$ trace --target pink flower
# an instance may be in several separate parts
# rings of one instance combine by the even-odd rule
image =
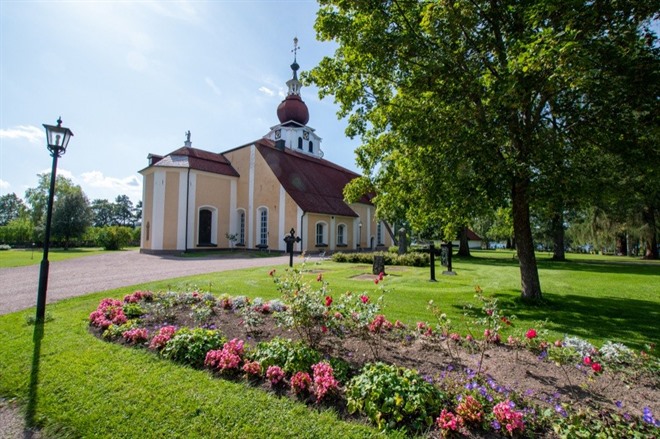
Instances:
[[[259,376],[261,372],[261,367],[259,363],[260,362],[253,361],[251,362],[247,362],[243,365],[242,369],[246,374],[248,377],[253,376]]]
[[[299,371],[294,374],[291,379],[290,383],[292,391],[297,395],[307,392],[311,389],[312,385],[312,380],[309,374],[306,372]]]
[[[270,381],[272,386],[279,384],[284,378],[284,372],[279,366],[273,365],[268,367],[266,374],[267,379]]]
[[[591,365],[592,370],[597,374],[602,373],[603,369],[600,363],[596,362],[593,362]]]
[[[369,302],[369,297],[366,295],[362,295],[360,296],[360,300],[361,300],[363,304],[365,304]]]
[[[333,300],[331,296],[326,296],[325,299],[325,305],[326,307],[330,307],[333,302]]]
[[[526,334],[526,338],[531,340],[537,337],[537,332],[536,330],[532,328],[533,329],[529,329]]]
[[[335,319],[339,320],[343,319],[343,315],[339,312],[335,312],[334,315]]]
[[[339,383],[334,377],[334,372],[332,366],[328,363],[324,362],[320,362],[312,366],[313,373],[314,391],[318,402],[326,396],[330,392],[337,390]]]
[[[461,416],[455,415],[451,412],[443,409],[440,415],[436,420],[436,423],[440,429],[447,433],[450,431],[458,431],[463,428],[464,422]]]
[[[481,422],[484,416],[482,410],[483,406],[480,402],[470,395],[467,395],[456,408],[456,413],[466,421],[473,423],[477,423]]]
[[[513,410],[515,404],[508,400],[499,403],[493,407],[493,413],[496,419],[506,430],[509,434],[513,435],[515,433],[524,431],[523,413],[519,411]]]
[[[328,329],[325,325],[323,325],[321,326],[321,330],[323,333],[327,333]]]
[[[591,365],[592,361],[590,357],[588,356],[586,357],[584,357],[583,362],[586,365]]]
[[[384,272],[380,272],[378,278],[378,279],[382,281],[384,277]]]
[[[562,347],[563,344],[561,340],[557,339],[554,343],[554,346],[557,347]]]
[[[493,315],[493,311],[492,309],[488,309],[485,311],[488,316],[492,316]]]

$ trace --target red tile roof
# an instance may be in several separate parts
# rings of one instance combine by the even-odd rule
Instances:
[[[358,216],[344,200],[343,189],[350,181],[360,176],[349,170],[325,160],[307,155],[287,148],[283,150],[277,149],[273,141],[266,139],[262,139],[254,143],[257,149],[268,164],[286,191],[304,212],[309,212],[354,217]],[[369,198],[365,196],[358,202],[370,204]]]
[[[231,176],[239,176],[238,172],[232,167],[230,163],[223,155],[190,147],[182,147],[170,153],[153,166],[166,167],[182,167],[212,173]]]

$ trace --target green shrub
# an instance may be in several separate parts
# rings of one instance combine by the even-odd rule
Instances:
[[[127,246],[131,242],[132,236],[132,229],[128,227],[113,226],[109,227],[104,227],[98,231],[98,245],[102,247],[106,250],[119,250]]]
[[[145,313],[143,309],[139,304],[135,303],[129,303],[123,305],[123,310],[125,315],[128,319],[132,319],[137,318],[141,316]]]
[[[432,384],[424,380],[416,371],[382,363],[367,364],[360,374],[351,379],[346,388],[347,406],[349,413],[359,412],[365,415],[381,429],[389,429],[404,428],[414,431],[421,431],[428,428],[433,424],[434,418],[439,413],[443,398],[441,391]]]
[[[402,255],[390,252],[372,252],[344,253],[339,252],[333,254],[332,259],[335,262],[359,263],[364,264],[373,264],[374,255],[383,256],[385,265],[390,265],[411,266],[420,267],[429,266],[430,262],[430,257],[428,253],[419,253],[415,252]]]
[[[167,343],[165,347],[160,353],[164,357],[197,368],[202,368],[208,351],[213,350],[221,349],[226,340],[219,331],[199,328],[192,329],[185,327],[178,330],[172,338]]]
[[[257,347],[253,355],[253,360],[258,361],[265,371],[269,366],[278,365],[287,373],[292,374],[298,371],[308,372],[311,371],[311,366],[321,361],[321,354],[300,341],[296,342],[278,337],[268,342],[260,342]]]

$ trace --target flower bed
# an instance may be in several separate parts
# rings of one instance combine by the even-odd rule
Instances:
[[[222,378],[241,379],[316,406],[320,404],[337,408],[339,413],[362,415],[380,429],[404,429],[413,433],[445,436],[486,433],[507,436],[549,437],[599,433],[612,437],[657,435],[660,422],[653,415],[659,411],[658,362],[653,356],[634,352],[620,343],[606,343],[600,350],[575,337],[546,341],[541,321],[535,328],[518,328],[503,344],[500,333],[504,327],[515,327],[515,318],[506,314],[478,288],[477,298],[482,307],[465,310],[473,313],[466,333],[460,335],[434,303],[428,305],[437,322],[420,322],[410,329],[400,322],[390,322],[380,310],[385,292],[383,276],[378,279],[381,296],[349,293],[334,296],[320,274],[316,286],[303,283],[301,273],[293,269],[280,278],[271,272],[283,300],[272,301],[198,293],[159,293],[137,292],[120,300],[104,299],[90,317],[91,330],[103,339],[151,350],[162,357],[208,370]]]

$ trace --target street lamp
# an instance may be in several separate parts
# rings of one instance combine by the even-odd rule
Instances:
[[[360,220],[359,225],[359,234],[357,246],[359,252],[361,249],[361,241],[362,227],[362,223]]]
[[[48,279],[49,265],[48,257],[53,205],[55,189],[57,161],[66,151],[70,139],[73,135],[70,129],[61,126],[62,122],[61,117],[57,121],[57,126],[43,124],[46,131],[47,147],[53,159],[48,202],[47,207],[46,227],[45,231],[43,257],[40,267],[40,271],[37,300],[36,321],[43,324],[45,317],[46,295]]]

